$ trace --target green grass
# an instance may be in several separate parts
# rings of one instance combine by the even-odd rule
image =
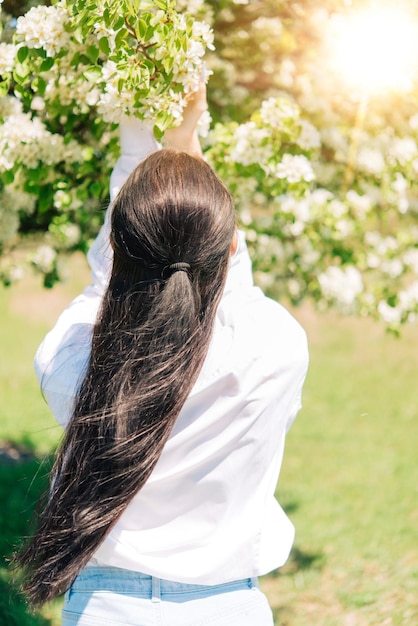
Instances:
[[[418,436],[416,375],[418,371],[418,327],[406,328],[400,340],[385,334],[382,328],[367,320],[340,319],[331,315],[318,317],[305,310],[298,312],[308,332],[311,349],[311,363],[304,396],[304,407],[290,433],[278,493],[297,528],[294,556],[278,577],[266,577],[264,585],[281,624],[290,626],[382,625],[416,626],[418,622],[418,467],[416,463]]]
[[[418,468],[417,460],[418,426],[417,414],[418,327],[407,328],[399,340],[385,334],[383,328],[367,320],[343,319],[331,314],[319,316],[306,307],[294,312],[307,330],[310,342],[311,364],[304,395],[304,407],[289,434],[278,492],[279,499],[295,524],[297,532],[295,546],[288,564],[281,570],[263,578],[262,585],[273,607],[277,624],[284,626],[416,626],[418,622]],[[49,455],[60,434],[40,394],[32,368],[33,353],[56,316],[86,279],[84,265],[79,260],[72,281],[49,292],[42,291],[33,278],[10,290],[0,290],[0,340],[2,356],[0,364],[0,441],[9,442],[28,453],[20,461],[0,462],[0,535],[1,553],[7,556],[24,532],[35,501],[44,488]],[[60,601],[53,603],[37,615],[29,615],[11,582],[10,572],[4,565],[0,572],[0,626],[58,626]]]

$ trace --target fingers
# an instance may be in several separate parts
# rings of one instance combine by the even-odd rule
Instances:
[[[200,110],[201,113],[207,109],[207,94],[206,83],[200,80],[199,86],[197,90],[188,94],[185,99],[187,103],[186,108]]]
[[[170,129],[165,132],[164,142],[166,147],[171,147],[185,150],[199,154],[202,154],[197,132],[197,126],[200,118],[207,109],[206,72],[201,78],[199,85],[196,91],[188,93],[185,97],[186,105],[182,113],[182,121],[177,127]]]

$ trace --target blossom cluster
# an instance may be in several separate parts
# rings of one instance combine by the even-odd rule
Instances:
[[[74,140],[66,142],[61,135],[49,132],[41,120],[37,117],[32,118],[30,114],[23,112],[21,102],[13,98],[5,97],[6,103],[3,107],[12,111],[4,118],[0,128],[0,172],[14,169],[20,165],[30,169],[35,169],[41,164],[51,166],[61,161],[79,162],[82,158],[80,145]],[[0,110],[3,108],[0,101]]]
[[[82,161],[82,149],[75,139],[67,141],[59,134],[50,132],[42,121],[37,117],[32,118],[29,113],[24,113],[22,102],[13,97],[5,96],[0,101],[0,176],[9,183],[0,187],[0,245],[3,247],[13,241],[19,227],[19,216],[20,212],[31,213],[34,209],[36,200],[35,196],[24,190],[28,170],[32,170],[37,179],[41,167],[52,168],[62,161],[68,164]]]
[[[208,156],[233,191],[255,260],[256,280],[274,296],[288,298],[296,303],[312,295],[320,307],[333,306],[344,312],[372,315],[394,328],[402,322],[414,320],[418,312],[417,288],[418,268],[417,228],[408,227],[408,234],[402,229],[389,235],[382,235],[376,228],[376,198],[370,183],[370,173],[359,178],[357,189],[340,186],[325,188],[321,179],[323,164],[320,160],[323,138],[313,124],[303,119],[301,110],[292,98],[269,98],[264,101],[248,122],[217,126],[209,136]],[[390,171],[390,162],[396,169],[387,180],[387,197],[398,218],[404,216],[409,189],[405,169],[416,157],[412,142],[393,138],[388,144],[386,170]],[[333,166],[335,177],[339,166]]]
[[[80,112],[97,106],[97,112],[105,121],[118,123],[124,115],[135,115],[140,118],[151,120],[160,134],[169,126],[179,122],[185,103],[183,95],[197,89],[202,71],[203,57],[207,48],[212,48],[213,34],[208,24],[194,19],[187,13],[179,13],[173,7],[173,2],[146,0],[134,3],[124,0],[116,6],[109,0],[98,4],[92,0],[68,3],[62,0],[56,5],[34,7],[17,20],[15,43],[16,66],[15,75],[25,89],[30,89],[55,106],[73,107]],[[9,45],[0,68],[3,75],[10,72],[13,46]]]

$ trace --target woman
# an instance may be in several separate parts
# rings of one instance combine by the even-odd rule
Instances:
[[[166,149],[160,150],[150,132],[136,119],[121,125],[121,155],[111,179],[111,212],[89,254],[93,283],[63,313],[36,353],[36,368],[47,403],[66,432],[53,469],[50,492],[29,545],[17,558],[29,574],[25,590],[32,604],[40,604],[66,591],[62,624],[196,626],[206,624],[271,626],[272,613],[257,583],[257,577],[285,563],[293,541],[293,527],[274,498],[286,433],[298,411],[307,365],[306,335],[282,306],[268,299],[253,285],[249,258],[242,233],[237,234],[232,199],[226,188],[200,156],[195,126],[205,104],[204,87],[188,106],[182,126],[166,134]]]

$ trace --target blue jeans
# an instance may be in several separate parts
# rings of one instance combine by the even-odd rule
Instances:
[[[99,567],[90,567],[81,572],[65,596],[62,626],[161,626],[273,626],[272,613],[265,596],[260,590],[256,579],[246,579],[213,586],[193,585],[173,582],[153,577],[140,573],[117,568]]]

